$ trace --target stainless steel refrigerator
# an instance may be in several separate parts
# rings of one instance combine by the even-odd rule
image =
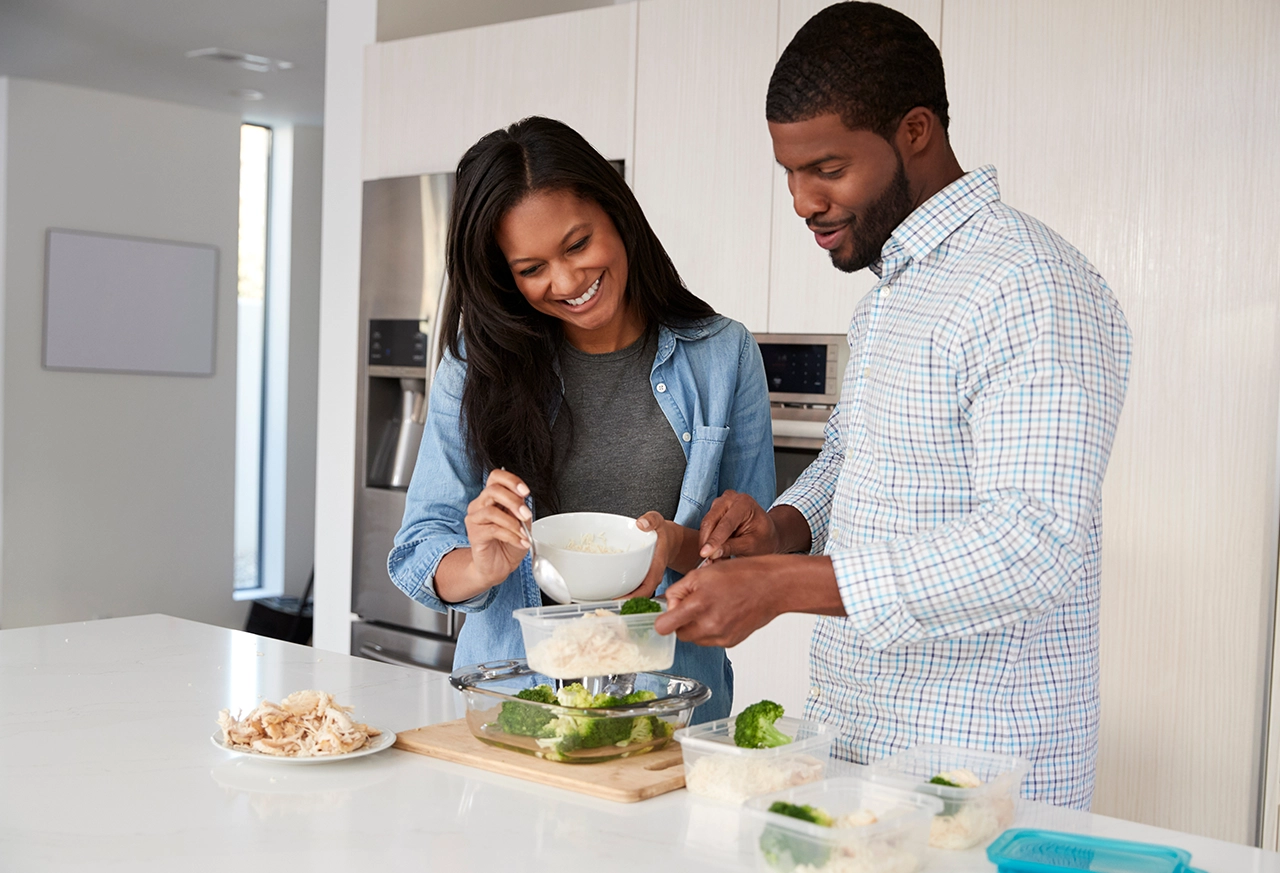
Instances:
[[[436,613],[414,602],[392,584],[385,564],[404,511],[406,493],[422,433],[431,378],[441,355],[439,326],[448,284],[444,266],[445,235],[454,177],[452,173],[369,181],[364,184],[360,304],[360,352],[352,610],[359,618],[352,625],[351,653],[384,662],[450,671],[462,615]]]

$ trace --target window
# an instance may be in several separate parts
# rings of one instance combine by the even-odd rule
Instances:
[[[247,593],[263,587],[261,555],[264,381],[264,359],[266,332],[268,221],[272,130],[259,125],[241,125],[239,212],[237,322],[236,454],[234,494],[234,591]]]

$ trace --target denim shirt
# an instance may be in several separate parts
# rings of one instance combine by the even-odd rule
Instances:
[[[768,391],[761,355],[752,335],[743,325],[719,315],[684,328],[661,328],[650,381],[656,399],[684,450],[686,465],[675,522],[696,529],[714,498],[728,488],[749,494],[763,506],[770,506],[776,488]],[[541,605],[541,594],[532,576],[529,556],[503,582],[467,601],[448,605],[440,600],[434,588],[434,573],[445,553],[469,546],[464,522],[467,506],[483,488],[484,472],[475,470],[468,457],[460,415],[466,364],[446,352],[433,381],[425,429],[408,492],[404,519],[387,562],[392,581],[412,599],[438,612],[451,608],[467,614],[457,645],[454,667],[492,660],[525,657],[521,631],[511,612],[516,609]],[[728,717],[732,703],[733,672],[723,649],[678,642],[672,673],[696,679],[708,685],[714,696],[694,713],[695,723]],[[659,592],[679,577],[669,569]]]

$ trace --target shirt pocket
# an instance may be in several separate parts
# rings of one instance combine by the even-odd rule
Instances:
[[[700,511],[704,511],[719,493],[718,480],[720,467],[730,427],[696,426],[692,432],[688,459],[682,487],[682,497],[698,505]]]

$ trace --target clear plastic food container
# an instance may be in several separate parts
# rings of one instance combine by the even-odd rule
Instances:
[[[793,738],[793,743],[778,747],[763,749],[739,748],[733,741],[736,718],[723,719],[681,730],[674,736],[681,744],[684,758],[686,787],[693,794],[739,804],[751,797],[816,781],[824,777],[835,729],[822,723],[782,717],[774,724],[778,730]]]
[[[566,679],[668,670],[674,662],[676,636],[656,634],[654,623],[660,612],[621,616],[621,601],[600,602],[518,609],[512,613],[521,626],[527,662],[532,669],[549,677]],[[665,612],[665,601],[658,601]]]
[[[943,745],[922,744],[871,765],[866,773],[869,779],[917,791],[940,799],[944,806],[931,825],[930,845],[940,849],[963,850],[985,845],[1012,824],[1021,784],[1030,768],[1030,762],[1021,757]],[[933,777],[958,769],[968,769],[983,783],[973,788],[958,788],[929,783]]]
[[[712,692],[699,681],[664,674],[644,672],[631,675],[589,678],[582,683],[587,693],[621,697],[644,690],[657,696],[646,702],[610,707],[577,707],[516,698],[517,692],[544,684],[555,690],[571,684],[535,672],[522,660],[489,662],[454,670],[449,682],[465,696],[467,724],[473,735],[485,743],[557,761],[577,763],[593,763],[649,752],[667,745],[675,731],[688,725],[693,709],[710,698]]]
[[[789,873],[793,870],[871,873],[913,873],[924,866],[927,850],[930,821],[942,805],[937,798],[854,777],[843,777],[821,781],[748,800],[745,805],[747,816],[742,832],[749,849],[756,855],[758,869]],[[831,816],[835,823],[828,827],[767,811],[777,801],[816,807]]]

